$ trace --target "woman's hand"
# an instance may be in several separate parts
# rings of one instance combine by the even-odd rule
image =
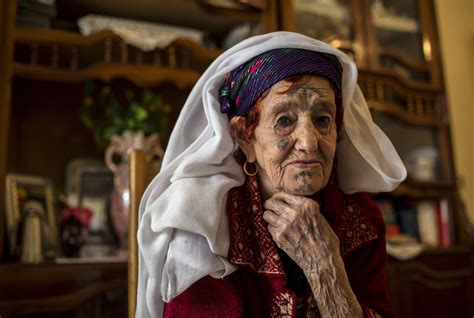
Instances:
[[[264,206],[266,210],[263,215],[264,220],[269,224],[268,229],[277,245],[284,251],[305,271],[311,271],[311,266],[328,266],[331,259],[339,257],[339,240],[334,232],[324,217],[320,212],[318,203],[310,198],[280,192],[274,195],[265,202]]]
[[[277,245],[302,269],[311,287],[322,317],[363,317],[363,311],[350,286],[341,256],[339,252],[339,239],[319,210],[319,204],[310,198],[280,192],[274,195],[264,203],[265,211],[262,218],[269,224],[268,229]]]

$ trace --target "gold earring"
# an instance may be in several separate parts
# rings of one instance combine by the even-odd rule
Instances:
[[[247,176],[253,177],[253,176],[257,175],[257,170],[255,166],[254,165],[254,170],[256,170],[252,173],[250,173],[247,169],[247,164],[249,163],[247,160],[244,164],[243,168],[244,172]]]

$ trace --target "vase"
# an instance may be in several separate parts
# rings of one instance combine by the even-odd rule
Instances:
[[[133,132],[126,130],[120,135],[114,135],[111,139],[110,145],[106,148],[105,159],[107,165],[114,175],[114,184],[111,196],[111,204],[110,213],[113,226],[118,239],[118,246],[117,254],[121,255],[127,254],[128,246],[128,235],[130,208],[129,160],[129,150],[134,149],[139,149],[144,151],[147,164],[147,171],[158,171],[163,157],[164,152],[160,143],[159,135],[156,133],[146,136],[143,131]]]

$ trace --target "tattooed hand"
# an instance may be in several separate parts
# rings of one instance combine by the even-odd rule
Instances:
[[[279,192],[266,201],[264,205],[266,210],[263,216],[265,220],[269,224],[268,229],[277,245],[284,251],[305,271],[311,271],[311,267],[315,265],[320,266],[326,266],[334,256],[339,256],[339,240],[326,220],[320,212],[318,203],[307,197],[288,194],[283,192]]]
[[[320,212],[318,203],[306,197],[279,192],[266,201],[264,205],[265,209],[263,216],[268,225],[269,231],[277,245],[303,270],[310,286],[322,317],[363,317],[363,311],[350,285],[339,250],[339,240],[326,220]]]

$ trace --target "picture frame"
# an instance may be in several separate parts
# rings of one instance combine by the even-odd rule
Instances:
[[[44,222],[45,242],[43,242],[45,247],[44,253],[47,258],[56,256],[59,249],[59,243],[57,219],[55,211],[53,184],[51,180],[47,178],[31,175],[9,173],[6,177],[6,214],[7,236],[9,243],[9,253],[11,257],[16,257],[20,248],[18,245],[18,236],[23,215],[22,207],[27,201],[34,200],[40,202],[44,209]]]

